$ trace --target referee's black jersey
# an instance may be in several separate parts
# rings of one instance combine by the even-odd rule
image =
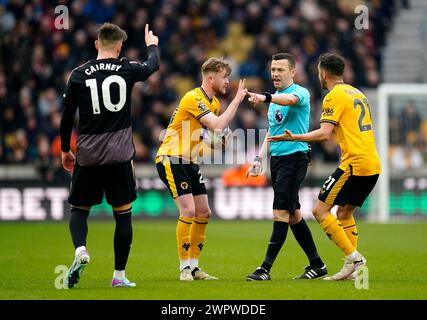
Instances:
[[[159,68],[159,56],[157,46],[153,45],[148,47],[148,57],[146,61],[142,62],[129,61],[125,58],[119,59],[112,58],[91,60],[73,70],[68,81],[63,95],[62,104],[63,111],[60,130],[61,136],[61,150],[67,153],[70,149],[70,138],[76,110],[79,109],[79,132],[76,157],[78,164],[82,166],[89,166],[124,162],[130,160],[135,152],[132,138],[131,117],[131,94],[134,83],[138,81],[144,81]]]

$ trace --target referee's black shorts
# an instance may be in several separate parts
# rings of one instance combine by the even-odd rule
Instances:
[[[92,206],[101,203],[105,192],[107,203],[114,207],[121,206],[132,202],[137,198],[136,193],[136,185],[133,165],[131,160],[126,162],[114,164],[85,167],[80,166],[76,161],[72,177],[71,189],[68,201],[72,206]]]
[[[271,171],[271,177],[274,193],[273,210],[286,210],[290,212],[290,214],[294,214],[295,210],[300,209],[299,196],[299,188],[306,175],[309,161],[308,153],[302,152],[297,152],[289,155],[279,156],[272,156],[270,169]]]

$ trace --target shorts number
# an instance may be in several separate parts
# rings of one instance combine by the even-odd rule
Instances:
[[[368,131],[372,129],[372,128],[371,124],[363,125],[362,123],[366,113],[365,108],[366,108],[364,103],[358,99],[355,99],[354,102],[354,108],[357,108],[359,105],[361,109],[361,113],[359,117],[358,122],[359,128],[361,132]],[[367,100],[366,99],[363,101],[367,103]],[[369,106],[368,108],[368,109],[370,113]]]
[[[325,182],[322,187],[325,190],[329,190],[329,189],[333,184],[336,180],[336,179],[331,176],[329,176],[329,177]]]
[[[120,76],[116,75],[112,75],[104,79],[101,86],[103,103],[106,109],[112,112],[117,112],[122,109],[126,102],[126,81]],[[101,113],[99,101],[99,97],[97,83],[96,79],[87,79],[85,82],[86,86],[90,88],[92,104],[94,114],[99,114]],[[114,105],[111,100],[110,87],[112,83],[118,84],[119,88],[119,101]]]
[[[201,172],[200,170],[198,171],[199,177],[199,182],[200,184],[204,184],[205,183]]]

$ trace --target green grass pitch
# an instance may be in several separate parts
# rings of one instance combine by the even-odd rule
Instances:
[[[359,249],[368,260],[369,274],[369,290],[357,290],[352,281],[339,282],[292,280],[292,277],[302,272],[307,261],[289,229],[287,240],[272,270],[272,281],[260,282],[247,282],[244,277],[262,262],[271,230],[272,221],[226,221],[212,220],[208,227],[207,241],[200,263],[202,268],[221,279],[217,281],[196,281],[183,283],[178,280],[178,265],[175,240],[175,221],[134,221],[134,239],[126,274],[138,287],[127,289],[113,289],[109,287],[113,269],[113,252],[112,243],[114,227],[114,221],[97,221],[89,219],[88,249],[91,255],[91,262],[84,272],[82,279],[77,288],[70,290],[61,290],[54,288],[55,278],[60,275],[54,272],[57,265],[70,265],[74,252],[66,222],[16,223],[0,223],[1,262],[0,267],[1,280],[0,299],[175,299],[180,300],[213,299],[260,299],[427,299],[427,222],[382,225],[359,223]],[[309,222],[310,227],[323,260],[327,263],[329,274],[335,273],[342,267],[342,254],[324,234],[316,222]]]

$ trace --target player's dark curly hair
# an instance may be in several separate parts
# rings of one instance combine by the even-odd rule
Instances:
[[[319,58],[319,64],[320,68],[325,70],[332,75],[337,76],[343,76],[344,71],[345,67],[345,63],[344,58],[336,54],[328,53],[323,53]]]

